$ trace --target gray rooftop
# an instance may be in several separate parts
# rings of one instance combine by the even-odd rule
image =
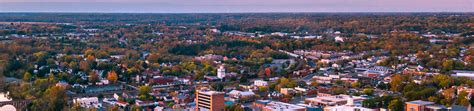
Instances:
[[[427,105],[434,104],[434,102],[424,101],[420,100],[417,100],[413,101],[405,102],[408,104],[414,104],[423,105]]]

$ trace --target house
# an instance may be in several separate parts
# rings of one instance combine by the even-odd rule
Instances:
[[[264,86],[268,86],[268,82],[263,80],[255,80],[254,83],[255,86],[260,86],[258,87]]]
[[[175,83],[175,77],[160,76],[156,76],[149,82],[159,85],[168,85],[173,83],[174,81]]]
[[[188,99],[189,100],[190,99],[188,95],[182,94],[178,94],[178,95],[173,97],[174,102],[177,103],[186,103]]]
[[[195,56],[195,60],[201,61],[210,60],[217,61],[218,60],[222,60],[223,58],[224,57],[220,55],[208,54],[207,55],[196,57]]]
[[[453,86],[451,87],[456,89],[458,94],[464,91],[465,92],[469,94],[474,94],[474,89],[472,88],[470,88],[462,86]]]
[[[342,37],[338,36],[337,36],[334,38],[336,42],[344,42],[344,39]]]
[[[332,79],[331,77],[323,76],[313,76],[313,80],[316,80],[317,83],[327,84],[331,83]]]
[[[296,93],[296,91],[292,88],[282,88],[280,89],[280,93],[281,93],[285,95],[291,95]]]
[[[136,100],[135,102],[135,106],[136,105],[140,107],[157,106],[158,106],[158,102],[150,101],[144,101]]]
[[[299,93],[307,93],[308,91],[308,89],[304,88],[297,86],[299,87],[295,87],[294,90]]]
[[[55,85],[59,87],[65,88],[69,86],[69,84],[67,82],[61,81],[55,84]]]
[[[78,105],[82,107],[89,108],[97,108],[102,107],[102,106],[101,102],[100,104],[98,98],[96,97],[87,97],[83,98],[75,98],[73,101],[73,103]]]

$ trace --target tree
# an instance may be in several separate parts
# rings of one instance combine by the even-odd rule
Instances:
[[[319,83],[317,81],[311,81],[310,87],[311,86],[315,87],[319,86]]]
[[[362,102],[362,106],[365,107],[369,108],[373,108],[377,107],[377,105],[375,99],[368,99],[363,101]]]
[[[435,76],[434,77],[436,81],[437,83],[438,81],[438,86],[440,86],[442,88],[447,88],[451,86],[452,84],[453,79],[449,76],[448,75],[444,75],[440,74]]]
[[[149,94],[152,90],[153,89],[149,86],[140,86],[138,90],[138,95],[140,100],[151,100],[154,98]]]
[[[109,107],[108,111],[119,111],[119,106],[115,105],[116,106]]]
[[[150,86],[140,86],[138,90],[139,91],[139,95],[148,95],[151,91],[152,90]]]
[[[403,81],[404,82],[403,78],[404,79],[400,74],[395,74],[397,75],[393,76],[391,81],[390,82],[390,90],[393,91],[401,91],[403,89],[404,85]]]
[[[460,105],[467,106],[470,104],[470,103],[467,97],[468,95],[468,93],[464,91],[462,91],[458,94],[458,98],[456,99],[456,103]]]
[[[261,86],[260,88],[259,86],[259,91],[262,92],[267,92],[269,88],[265,86]]]
[[[89,73],[89,82],[91,83],[95,83],[99,81],[99,75],[94,71],[93,71]]]
[[[431,96],[427,99],[431,102],[433,102],[438,103],[439,99],[437,96]]]
[[[454,61],[452,60],[445,60],[442,64],[443,68],[441,69],[446,72],[454,69]]]
[[[388,87],[389,85],[384,83],[380,83],[376,86],[378,89],[382,89],[383,90],[388,89]]]
[[[404,104],[401,100],[397,99],[395,99],[391,101],[390,102],[388,106],[388,108],[392,111],[403,111],[404,109]]]
[[[216,83],[211,84],[211,88],[217,91],[223,91],[224,87],[224,84],[220,82],[216,82]]]
[[[34,106],[36,109],[40,109],[50,111],[58,111],[63,110],[67,103],[67,97],[65,88],[58,86],[53,86],[49,88],[44,92],[44,96],[40,99],[34,101]]]
[[[113,83],[117,82],[118,78],[118,76],[116,72],[114,71],[110,71],[109,73],[108,71],[107,78],[108,80]]]
[[[370,96],[373,95],[374,92],[373,89],[369,88],[365,88],[363,91],[363,93]]]
[[[469,101],[470,104],[474,106],[474,98],[471,98]]]
[[[49,84],[50,82],[52,84],[57,82],[56,79],[56,75],[55,77],[54,73],[50,73],[48,77]]]
[[[225,107],[225,111],[245,111],[241,106],[240,104],[234,104],[236,105],[227,106]]]
[[[350,85],[354,88],[359,88],[361,86],[360,82],[354,82]]]
[[[90,64],[86,61],[80,61],[79,66],[79,68],[83,71],[87,71],[85,72],[90,71],[91,67],[90,69]]]
[[[23,81],[27,82],[31,81],[32,77],[31,73],[27,72],[25,72],[25,74],[23,76]]]

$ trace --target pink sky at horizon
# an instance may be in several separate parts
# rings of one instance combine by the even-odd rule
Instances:
[[[0,12],[28,12],[32,11],[45,12],[120,12],[474,12],[474,0],[132,0],[134,1],[126,0],[0,0]]]

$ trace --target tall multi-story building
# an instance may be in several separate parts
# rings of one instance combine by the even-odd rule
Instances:
[[[224,111],[225,106],[224,102],[225,102],[224,98],[224,94],[225,93],[221,92],[206,90],[197,90],[196,93],[196,110],[199,111]]]

